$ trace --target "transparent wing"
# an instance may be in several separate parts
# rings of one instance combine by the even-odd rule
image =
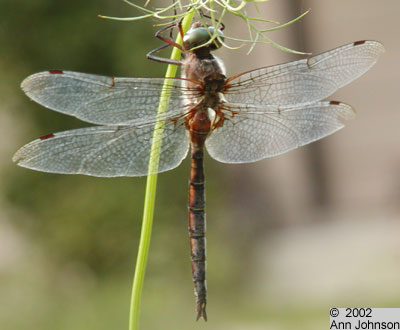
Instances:
[[[236,113],[231,111],[239,110],[232,105],[229,110],[225,112],[226,117],[223,126],[214,130],[206,141],[206,146],[209,153],[216,160],[227,163],[237,163],[252,162],[281,154],[319,139],[331,134],[343,127],[343,120],[353,118],[354,110],[348,105],[334,101],[326,101],[304,106],[295,106],[282,109],[272,106],[262,108],[247,106],[246,112],[240,111]]]
[[[310,104],[321,100],[329,96],[339,88],[349,83],[363,74],[373,66],[384,49],[383,45],[375,41],[358,41],[323,53],[310,58],[270,67],[261,68],[228,79],[227,89],[224,93],[228,102],[233,103],[263,104],[285,106]]]
[[[132,123],[138,124],[150,122],[154,122],[157,112],[157,107],[164,82],[163,78],[118,78],[59,70],[52,70],[31,75],[24,80],[21,85],[24,92],[34,101],[50,109],[66,114],[74,116],[84,121],[101,125],[128,125]],[[170,96],[168,111],[163,114],[163,118],[170,118],[182,114],[189,105],[183,106],[183,97],[195,91],[191,91],[181,87],[181,79],[171,79],[172,85],[168,92]]]
[[[18,150],[13,159],[18,165],[32,169],[47,172],[69,174],[82,174],[103,177],[130,176],[143,176],[149,174],[148,170],[151,146],[153,142],[154,124],[139,127],[127,126],[97,126],[61,132],[47,135],[31,142]],[[162,144],[158,172],[166,171],[177,167],[186,156],[189,144],[187,134],[184,125],[177,125],[170,122],[165,125],[163,136],[158,139],[162,139]]]

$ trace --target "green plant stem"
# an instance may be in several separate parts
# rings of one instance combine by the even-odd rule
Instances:
[[[156,193],[157,174],[150,174],[147,178],[141,234],[133,282],[130,309],[129,330],[139,330],[139,311],[146,267],[150,243],[155,203]],[[157,171],[162,139],[159,138],[163,133],[163,128],[164,124],[157,122],[154,131],[152,147],[150,152],[149,169],[149,173],[156,173]],[[171,79],[165,79],[163,90],[161,94],[157,115],[159,117],[167,110],[169,98],[168,91],[172,81]],[[194,13],[191,9],[184,18],[182,24],[183,31],[185,32],[189,29]],[[175,77],[177,70],[177,65],[168,65],[165,78],[171,78]],[[170,58],[176,60],[180,60],[181,51],[174,47]],[[176,41],[178,44],[182,45],[182,41],[179,32]]]

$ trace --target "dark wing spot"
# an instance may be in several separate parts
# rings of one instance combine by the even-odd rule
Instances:
[[[54,137],[54,135],[55,134],[52,133],[39,137],[40,140],[44,140]]]
[[[49,70],[49,73],[52,74],[62,74],[65,73],[61,70]]]
[[[338,101],[337,101],[330,101],[330,104],[333,105],[338,105],[342,103]]]
[[[353,43],[353,46],[361,45],[365,43],[367,41],[365,40],[360,40],[362,41],[357,41]]]

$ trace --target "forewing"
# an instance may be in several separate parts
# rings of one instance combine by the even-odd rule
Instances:
[[[39,171],[68,174],[82,174],[101,177],[132,176],[143,176],[152,173],[148,172],[150,152],[153,141],[154,125],[146,125],[138,127],[126,126],[97,126],[61,132],[44,136],[24,146],[14,155],[13,159],[18,165]],[[153,173],[166,171],[177,167],[186,156],[188,149],[188,138],[184,125],[170,122],[165,125],[163,135],[157,138],[162,140],[158,171]]]
[[[312,104],[329,96],[339,88],[349,83],[363,74],[373,66],[384,49],[383,45],[376,41],[360,41],[345,45],[310,58],[279,65],[257,69],[228,79],[227,88],[225,95],[228,102],[233,103],[247,103],[257,105],[265,104],[283,106]]]
[[[132,123],[139,124],[155,121],[160,96],[163,89],[164,79],[158,78],[118,78],[67,71],[54,70],[37,73],[28,77],[22,82],[21,86],[25,93],[34,101],[50,109],[66,114],[74,116],[84,121],[101,125],[128,125]],[[183,113],[188,106],[183,107],[182,98],[192,92],[181,87],[181,79],[170,78],[171,86],[167,91],[170,97],[168,110],[162,115],[162,119],[171,118]]]
[[[233,106],[225,113],[226,117],[223,126],[214,130],[206,141],[206,146],[209,153],[216,160],[227,163],[247,163],[278,155],[322,138],[335,132],[344,126],[343,120],[352,118],[355,114],[351,107],[343,103],[332,101],[324,101],[305,106],[295,106],[283,109],[272,106],[261,109],[248,106],[246,112],[240,111],[232,115],[235,110]]]

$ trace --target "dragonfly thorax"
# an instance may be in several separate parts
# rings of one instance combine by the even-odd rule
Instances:
[[[182,73],[182,77],[186,79],[184,82],[185,87],[193,90],[197,90],[201,93],[191,93],[188,98],[197,98],[197,101],[193,99],[191,100],[194,104],[198,103],[203,96],[211,96],[218,94],[223,90],[226,80],[225,69],[221,61],[211,54],[206,58],[199,57],[196,53],[189,52],[186,56]]]
[[[223,91],[226,80],[226,76],[220,73],[214,73],[204,78],[204,92],[211,93],[218,93]]]
[[[187,53],[184,61],[184,65],[182,73],[184,78],[199,82],[203,85],[211,80],[216,79],[225,81],[225,68],[221,60],[214,56],[210,53],[206,56],[202,56],[198,54],[193,52]]]

